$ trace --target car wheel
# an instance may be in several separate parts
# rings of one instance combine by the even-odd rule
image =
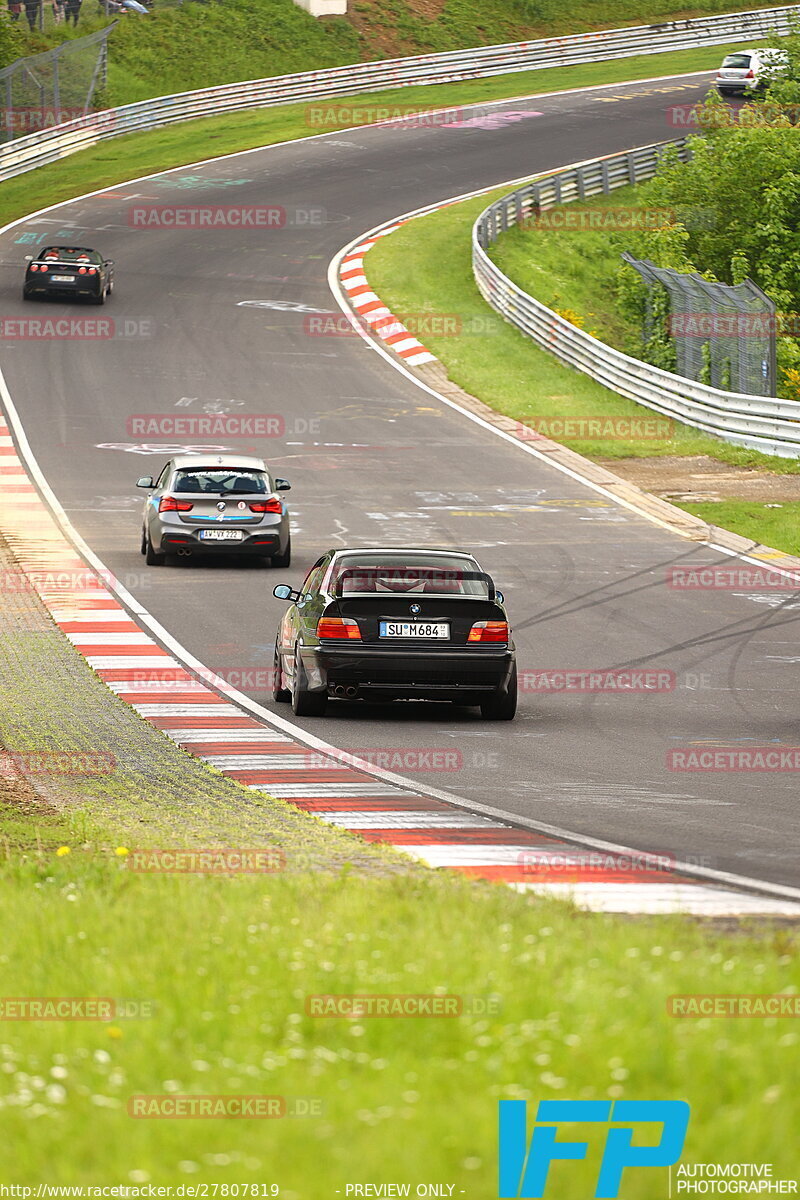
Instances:
[[[147,551],[147,536],[145,527],[143,526],[142,531],[140,549],[142,556],[146,555]]]
[[[106,293],[103,289],[96,297],[92,297],[92,303],[100,306],[104,305],[106,300]]]
[[[23,301],[31,301],[34,297],[23,289],[22,297]]]
[[[327,696],[325,692],[313,693],[308,690],[306,674],[300,656],[296,652],[295,656],[291,695],[292,710],[296,716],[323,716],[327,706]]]
[[[145,551],[145,556],[147,565],[160,566],[164,564],[166,559],[166,554],[162,552],[156,552],[152,544],[149,534],[146,534]]]
[[[498,690],[480,704],[481,713],[484,719],[509,721],[514,719],[517,706],[517,672],[515,664],[508,685],[507,691]]]
[[[273,677],[273,683],[272,690],[273,700],[278,703],[288,703],[291,699],[291,691],[283,686],[284,680],[281,659],[278,650],[277,639],[274,654]]]
[[[278,568],[288,568],[291,564],[291,534],[289,534],[285,551],[272,556],[271,561],[272,566]]]

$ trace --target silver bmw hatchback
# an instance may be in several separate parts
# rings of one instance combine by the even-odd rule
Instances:
[[[254,457],[212,454],[187,454],[170,458],[155,481],[151,476],[139,478],[137,486],[149,491],[144,507],[140,549],[148,565],[162,565],[170,555],[233,554],[265,558],[278,567],[288,567],[292,558],[289,509],[278,493],[290,489],[287,480],[272,477],[264,461]]]

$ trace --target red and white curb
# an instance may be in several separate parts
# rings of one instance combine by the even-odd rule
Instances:
[[[599,853],[542,833],[516,828],[498,818],[475,813],[420,790],[384,782],[330,752],[309,748],[202,681],[148,634],[116,598],[111,577],[107,582],[81,559],[30,481],[7,427],[0,417],[0,524],[28,584],[40,597],[56,624],[105,684],[142,717],[187,752],[196,755],[245,787],[281,798],[335,826],[357,833],[367,840],[391,844],[428,865],[573,900],[581,907],[606,912],[800,916],[800,905],[784,898],[749,894],[696,882],[669,869],[631,870],[623,856]]]
[[[389,309],[371,289],[364,271],[364,257],[380,237],[386,236],[398,230],[405,222],[399,221],[379,230],[368,239],[353,248],[343,259],[340,266],[339,278],[351,306],[368,328],[409,365],[418,366],[437,360],[432,355]]]

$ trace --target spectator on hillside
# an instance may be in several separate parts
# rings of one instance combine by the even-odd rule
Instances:
[[[65,0],[65,15],[66,23],[69,24],[71,18],[76,27],[78,22],[82,0]]]
[[[26,17],[31,33],[35,30],[42,0],[24,0]]]
[[[52,0],[52,7],[55,24],[57,25],[61,23],[64,17],[64,6],[65,0]]]
[[[18,21],[22,10],[22,0],[9,0],[8,7],[9,16],[11,21],[14,22]]]

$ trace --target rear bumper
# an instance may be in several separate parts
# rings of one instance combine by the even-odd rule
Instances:
[[[254,530],[245,534],[241,540],[231,541],[213,541],[200,538],[200,530],[174,530],[162,531],[160,542],[160,550],[168,552],[182,549],[205,554],[248,554],[268,556],[280,553],[285,546],[286,535],[277,530]]]
[[[491,693],[507,688],[515,659],[514,647],[490,648],[449,648],[431,647],[422,654],[410,648],[401,649],[378,646],[323,646],[299,648],[310,690],[320,692],[342,687],[357,688],[360,695],[449,700],[478,701]]]
[[[99,297],[101,290],[101,283],[97,283],[81,285],[51,285],[30,281],[26,281],[24,285],[24,293],[29,296],[51,296],[61,299],[72,297]]]

